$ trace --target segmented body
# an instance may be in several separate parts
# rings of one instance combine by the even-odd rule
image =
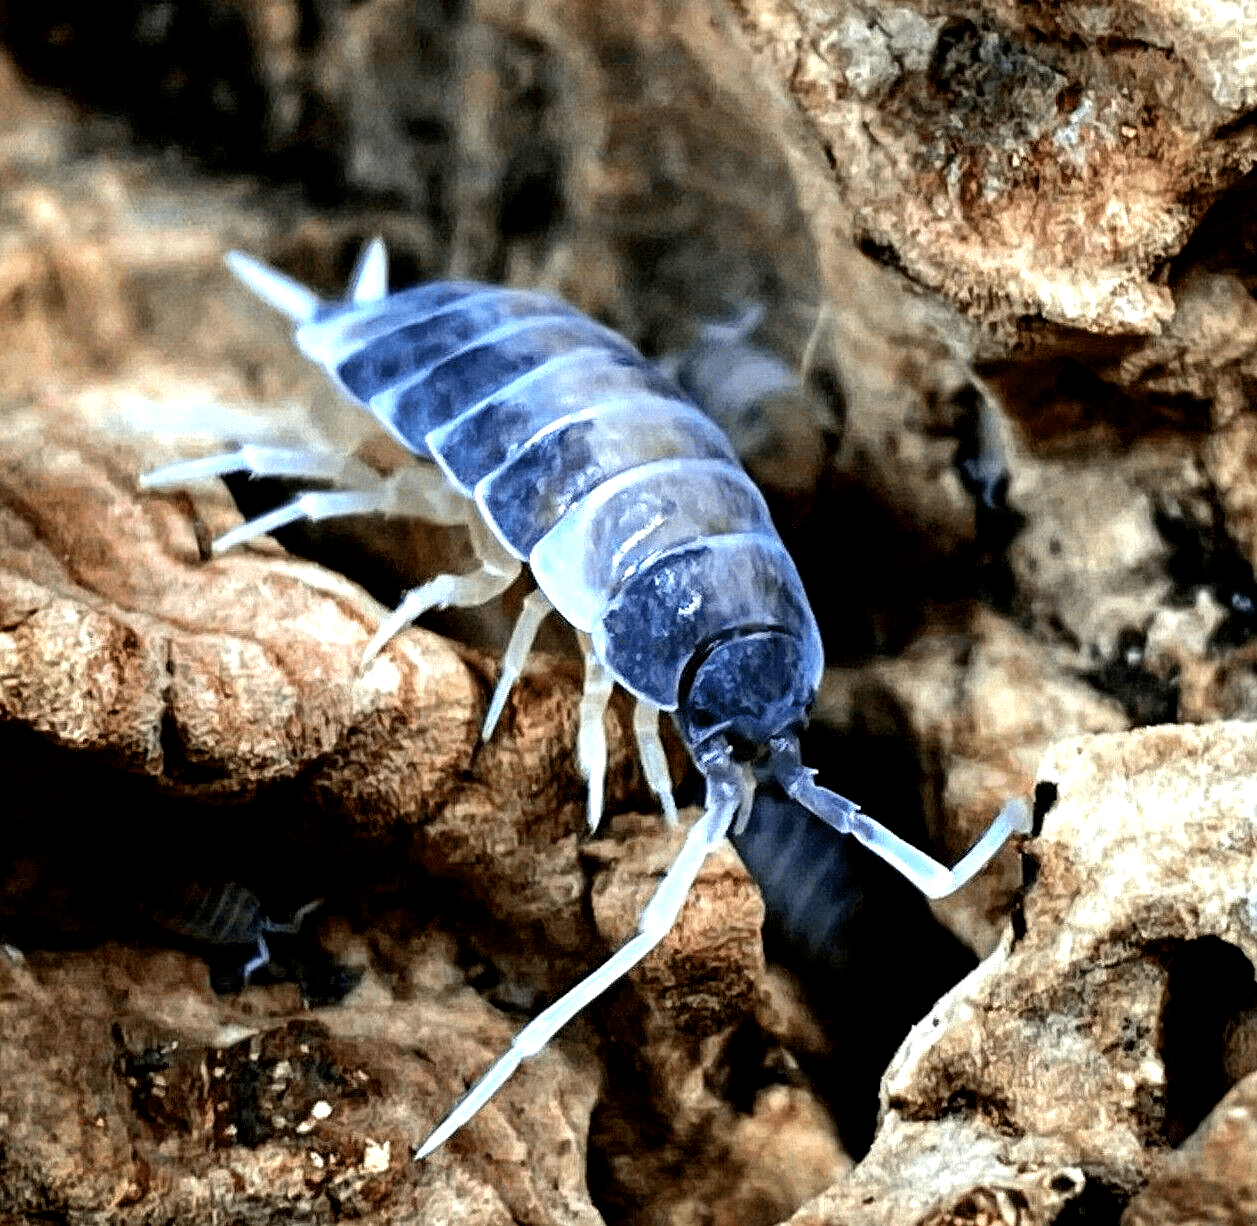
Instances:
[[[708,853],[750,816],[757,781],[772,780],[792,801],[834,829],[854,836],[932,897],[949,893],[969,879],[1029,817],[1011,804],[951,871],[871,819],[849,800],[815,784],[799,758],[798,735],[806,721],[823,669],[820,635],[796,571],[726,436],[673,382],[621,337],[547,294],[460,282],[435,282],[389,295],[385,252],[378,240],[366,248],[346,299],[328,303],[275,270],[234,252],[228,262],[245,283],[295,321],[297,345],[422,462],[415,471],[385,478],[350,457],[259,446],[171,466],[142,479],[148,488],[232,473],[326,480],[352,488],[306,494],[243,525],[215,543],[221,549],[303,518],[367,514],[411,514],[467,526],[482,567],[469,575],[441,576],[408,593],[367,646],[368,659],[412,618],[438,605],[482,603],[505,590],[526,561],[540,589],[525,600],[482,731],[490,736],[541,619],[554,608],[581,634],[587,672],[577,749],[589,786],[589,825],[597,826],[606,751],[601,715],[615,681],[638,699],[634,724],[645,773],[670,821],[676,816],[657,723],[659,709],[669,711],[706,784],[705,809],[642,914],[636,934],[600,967],[536,1016],[415,1153],[423,1158],[475,1115],[525,1058],[538,1053],[561,1027],[654,948],[672,926]]]
[[[457,489],[474,500],[489,527],[510,553],[529,564],[538,585],[561,615],[592,638],[594,653],[623,687],[664,710],[677,710],[685,670],[715,640],[773,628],[793,639],[801,690],[814,691],[823,665],[819,635],[795,568],[774,530],[762,497],[742,469],[727,437],[699,408],[625,340],[548,294],[439,281],[368,303],[299,328],[297,342],[414,454],[435,460]]]
[[[250,948],[254,953],[237,968],[244,983],[269,962],[270,954],[265,938],[268,933],[294,934],[298,931],[306,915],[319,906],[317,901],[302,906],[289,922],[277,922],[267,917],[257,896],[243,885],[230,881],[215,887],[190,886],[178,891],[181,897],[151,911],[151,920],[174,933],[211,946]]]
[[[271,926],[256,895],[239,883],[229,882],[216,888],[187,888],[177,904],[154,911],[153,920],[173,932],[210,944],[222,946],[256,946],[258,939]]]

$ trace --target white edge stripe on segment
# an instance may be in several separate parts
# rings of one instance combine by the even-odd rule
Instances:
[[[716,535],[703,538],[699,541],[684,543],[660,552],[651,562],[657,562],[672,555],[691,551],[698,542],[708,546],[725,544],[735,541],[753,541],[770,547],[770,551],[779,555],[793,571],[793,563],[783,543],[774,536],[758,533],[741,532]],[[606,636],[601,617],[590,633],[594,652],[623,689],[636,698],[650,703],[665,711],[674,711],[678,709],[678,702],[660,703],[657,698],[643,693],[634,687],[606,662],[605,648]]]
[[[633,406],[638,399],[670,405],[695,419],[705,429],[727,442],[727,438],[715,423],[687,400],[680,397],[673,399],[654,392],[642,392],[626,397],[618,397],[601,404],[592,405],[546,424],[513,450],[507,460],[480,479],[471,493],[484,520],[496,537],[512,555],[523,560],[527,560],[505,537],[496,521],[488,512],[486,500],[489,483],[525,450],[548,435],[573,424],[593,419],[609,412],[620,412]],[[452,483],[454,477],[442,466]],[[453,482],[462,490],[461,483]],[[434,457],[440,465],[440,457]]]
[[[568,321],[569,316],[533,316],[526,319],[515,319],[448,353],[406,380],[372,396],[365,406],[381,427],[413,455],[436,461],[448,482],[468,499],[472,491],[452,474],[432,447],[431,440],[457,421],[458,416],[430,431],[419,441],[406,437],[393,420],[398,400],[446,362],[491,342],[499,341],[536,324]],[[510,387],[546,368],[551,368],[551,362],[567,360],[567,353],[561,353],[533,371],[528,371],[479,400],[458,415],[462,417],[478,409]],[[357,405],[364,405],[343,383],[335,371],[330,366],[328,370],[340,393]],[[572,353],[603,352],[591,347],[583,347]],[[523,556],[511,549],[512,556],[523,560]]]
[[[695,459],[687,457],[671,457],[648,462],[613,475],[596,487],[567,511],[535,546],[528,560],[535,579],[557,611],[573,626],[588,633],[601,618],[606,602],[581,604],[572,602],[566,594],[552,591],[544,584],[535,561],[546,552],[547,542],[573,531],[582,520],[588,522],[612,499],[627,489],[660,475],[678,474],[678,488],[688,481],[708,474],[739,478],[770,524],[771,518],[762,494],[742,469],[723,459]],[[650,564],[658,557],[673,550],[674,544],[646,555],[624,578]]]
[[[539,379],[552,375],[564,367],[576,365],[591,355],[604,356],[606,351],[591,345],[549,357],[537,367],[523,373],[484,396],[453,418],[428,432],[425,439],[434,457],[440,457],[447,437],[469,417],[482,409],[491,402],[509,396],[514,396]],[[459,485],[450,470],[438,459],[450,480]],[[439,363],[424,373],[423,378],[437,369]],[[468,351],[465,347],[457,352],[461,353]],[[373,398],[371,411],[375,411]]]
[[[378,423],[408,450],[415,454],[433,458],[440,464],[439,458],[431,448],[430,439],[448,423],[431,431],[419,442],[408,438],[398,429],[393,419],[396,403],[401,397],[426,379],[445,362],[482,346],[487,342],[495,342],[538,324],[569,320],[569,316],[538,316],[512,321],[444,355],[406,380],[372,396],[365,406]],[[342,382],[334,369],[328,369],[337,388],[355,404],[364,404]],[[473,492],[454,478],[449,469],[441,465],[443,471],[454,486],[470,498]],[[499,393],[500,389],[483,398],[473,408],[478,407]],[[418,450],[422,445],[426,450]]]
[[[345,304],[344,309],[326,321],[315,321],[307,328],[302,328],[297,339],[301,350],[333,372],[355,352],[386,337],[393,332],[419,325],[423,325],[498,297],[503,293],[503,287],[488,286],[475,282],[456,282],[428,282],[412,288],[417,289],[440,285],[466,287],[463,292],[407,317],[400,317],[392,311],[375,309],[407,291],[372,302]],[[584,318],[568,304],[540,291],[511,289],[510,293],[537,299],[538,314],[505,321],[507,324],[542,318]],[[567,308],[565,312],[547,311],[551,304]]]
[[[395,412],[396,401],[426,379],[442,365],[477,349],[500,342],[537,327],[578,321],[593,331],[613,335],[602,325],[578,315],[559,314],[555,315],[536,315],[508,321],[452,350],[400,383],[375,394],[366,404],[377,420],[384,421]],[[583,353],[589,350],[600,352],[594,345],[583,345],[578,349],[550,356],[540,365],[490,393],[459,413],[459,417],[471,412],[522,381],[533,377],[542,369],[552,369],[551,362],[568,358],[569,354]],[[444,423],[426,436],[425,441],[430,447],[433,434],[452,423]],[[622,338],[616,337],[620,350],[629,344]]]

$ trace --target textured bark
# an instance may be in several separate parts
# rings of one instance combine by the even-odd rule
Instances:
[[[865,7],[705,0],[216,4],[0,7],[0,330],[0,752],[9,811],[0,845],[0,1217],[130,1222],[366,1217],[389,1221],[942,1223],[1251,1217],[1249,1110],[1254,1063],[1251,728],[1257,715],[1254,257],[1251,14],[1215,5]],[[364,239],[386,237],[397,285],[452,274],[557,290],[655,354],[676,357],[708,325],[763,308],[753,341],[806,371],[797,391],[761,407],[738,436],[811,593],[831,664],[804,748],[825,782],[953,860],[1008,797],[1038,789],[1043,831],[937,912],[985,961],[914,1030],[889,1071],[877,1139],[858,1163],[841,1150],[834,1122],[888,1040],[879,1007],[936,946],[919,912],[894,902],[785,971],[765,965],[760,896],[734,855],[718,853],[662,947],[424,1166],[408,1151],[535,1011],[625,940],[682,835],[661,830],[634,758],[626,707],[612,705],[606,826],[591,839],[573,746],[581,676],[562,632],[551,629],[487,746],[478,731],[516,601],[409,630],[362,671],[360,652],[398,591],[460,561],[458,537],[399,524],[334,526],[286,549],[267,538],[207,562],[207,543],[241,518],[220,485],[142,494],[140,472],[246,440],[326,445],[388,469],[407,460],[304,365],[283,324],[227,281],[221,254],[241,247],[336,296]],[[272,918],[324,900],[256,983],[232,996],[210,990],[241,962],[169,921],[230,881],[249,887]],[[963,464],[978,436],[1007,480],[983,502]],[[883,968],[884,983],[850,978],[851,961]]]

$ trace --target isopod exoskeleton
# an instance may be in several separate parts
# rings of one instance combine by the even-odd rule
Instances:
[[[384,246],[377,240],[366,248],[345,299],[330,303],[273,269],[235,252],[227,260],[238,278],[296,323],[295,343],[416,457],[418,465],[385,478],[348,456],[255,446],[166,468],[143,479],[148,488],[233,472],[328,481],[344,487],[309,493],[234,530],[216,544],[221,549],[301,519],[368,514],[410,515],[468,526],[481,565],[469,575],[442,575],[409,592],[367,647],[368,658],[411,620],[430,608],[482,603],[505,591],[527,563],[536,583],[511,637],[482,735],[491,733],[543,618],[555,610],[581,634],[587,668],[577,752],[589,785],[589,826],[598,825],[606,754],[601,717],[615,683],[637,698],[635,727],[646,776],[671,821],[675,816],[657,712],[668,711],[706,783],[705,809],[642,915],[637,934],[598,969],[536,1017],[415,1153],[424,1157],[473,1116],[527,1056],[536,1054],[567,1021],[643,958],[669,931],[707,854],[749,813],[757,781],[772,780],[818,819],[857,838],[933,898],[967,882],[1029,818],[1022,803],[1011,803],[954,869],[948,869],[860,812],[857,805],[814,783],[797,749],[824,667],[819,632],[799,577],[761,498],[722,431],[673,382],[623,338],[550,294],[463,282],[434,282],[389,294]]]

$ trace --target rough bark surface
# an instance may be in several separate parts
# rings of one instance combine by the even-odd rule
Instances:
[[[1173,296],[1159,278],[1219,191],[1239,180],[1253,164],[1252,134],[1235,125],[1252,107],[1257,83],[1253,15],[1226,5],[1121,4],[1100,9],[1079,3],[1033,9],[998,3],[969,6],[816,4],[748,0],[738,13],[758,52],[809,119],[821,142],[857,238],[988,326],[1005,342],[1035,322],[1102,335],[1154,335],[1174,314]]]
[[[404,0],[105,6],[68,1],[54,10],[0,4],[0,759],[7,805],[0,865],[0,1218],[16,1222],[325,1221],[900,1224],[1244,1221],[1252,1216],[1257,1010],[1252,882],[1257,654],[1257,446],[1252,13],[1223,5],[811,5],[790,0],[483,0],[460,7]],[[487,745],[478,730],[522,586],[495,606],[410,628],[364,670],[360,652],[400,590],[464,560],[459,535],[400,523],[340,524],[207,557],[241,512],[221,484],[146,494],[140,472],[247,440],[326,446],[389,469],[408,460],[306,368],[281,322],[227,280],[221,255],[239,247],[336,296],[364,239],[387,239],[396,286],[453,274],[556,290],[667,361],[714,324],[763,309],[751,339],[802,371],[798,389],[729,422],[810,591],[830,664],[803,751],[824,781],[944,859],[955,859],[1010,795],[1036,795],[1040,827],[935,915],[857,856],[804,940],[776,915],[813,866],[761,894],[731,850],[714,855],[663,946],[424,1165],[408,1152],[531,1015],[625,940],[684,833],[663,831],[636,765],[627,706],[612,704],[606,824],[590,837],[574,744],[581,677],[569,640],[551,627]],[[198,937],[188,911],[243,885],[272,920],[322,901],[242,991],[244,951]],[[680,745],[670,745],[681,800],[698,801]]]

